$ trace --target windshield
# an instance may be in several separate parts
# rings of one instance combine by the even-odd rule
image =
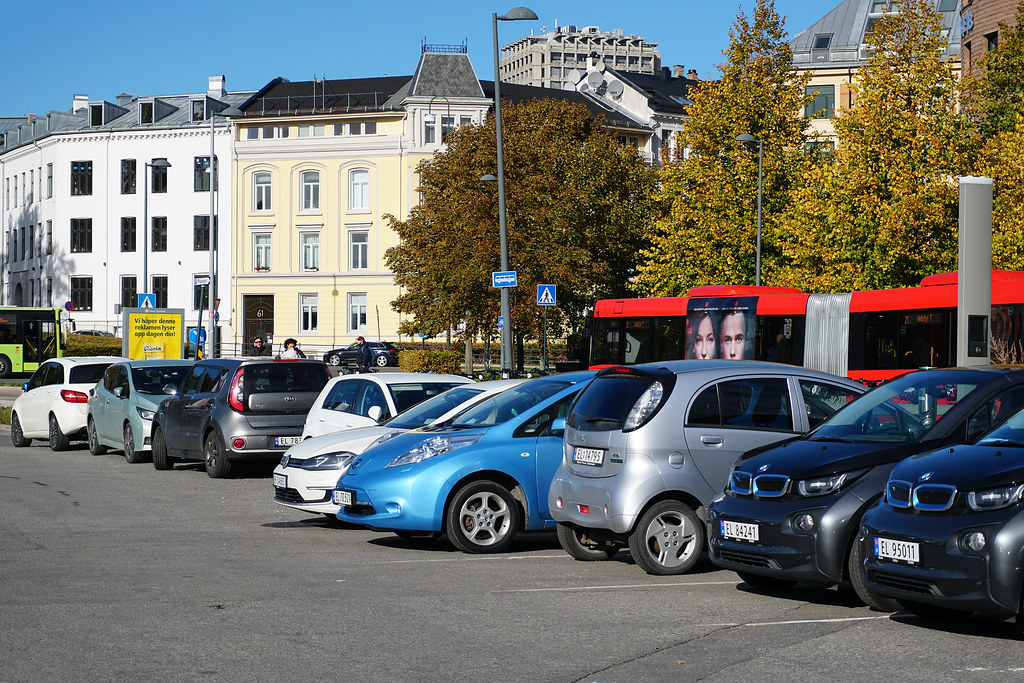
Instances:
[[[438,418],[457,406],[469,400],[482,392],[483,388],[473,385],[459,385],[418,404],[387,422],[387,426],[402,429],[413,429],[430,424]]]
[[[978,445],[993,446],[1009,446],[1024,447],[1024,410],[1020,410],[1013,415],[998,427],[994,429],[978,441]]]
[[[959,370],[961,371],[928,371],[911,373],[874,389],[854,401],[825,421],[809,436],[809,440],[830,441],[901,443],[919,438],[954,405],[992,376],[984,373]]]
[[[458,416],[451,426],[457,428],[491,427],[505,422],[523,413],[572,384],[572,382],[556,380],[535,380],[512,388],[480,403]]]
[[[177,388],[185,375],[191,372],[192,366],[188,365],[176,365],[172,366],[159,366],[135,367],[131,368],[132,382],[138,392],[148,394],[162,394],[165,387],[169,384]]]

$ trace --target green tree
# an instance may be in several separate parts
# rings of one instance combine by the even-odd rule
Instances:
[[[775,281],[811,291],[834,291],[915,285],[923,276],[955,268],[957,251],[958,190],[956,179],[972,168],[972,149],[977,145],[967,115],[959,109],[959,84],[951,64],[941,60],[941,25],[932,0],[905,0],[899,13],[883,17],[866,38],[870,56],[854,82],[855,103],[834,119],[838,140],[833,162],[808,167],[796,192],[793,209],[782,222],[780,237],[785,264]]]
[[[987,52],[981,60],[978,78],[973,73],[965,74],[965,83],[970,95],[967,101],[971,112],[978,122],[981,134],[986,138],[990,138],[1001,132],[1013,132],[1017,125],[1017,119],[1024,111],[1024,2],[1017,6],[1014,26],[999,22],[999,40],[998,49]]]
[[[763,141],[762,282],[770,282],[778,255],[776,244],[777,217],[788,208],[792,179],[807,161],[802,151],[807,122],[799,116],[804,103],[807,78],[795,73],[783,21],[771,0],[759,0],[750,19],[741,10],[731,29],[720,81],[703,83],[693,91],[686,126],[680,137],[680,146],[687,149],[687,157],[662,168],[660,200],[665,204],[667,215],[654,226],[634,288],[643,294],[664,296],[679,295],[695,285],[755,283],[758,165],[758,144],[737,142],[735,138],[747,133]]]
[[[535,302],[536,284],[557,284],[559,305],[548,311],[549,332],[556,335],[580,326],[584,309],[597,298],[624,296],[643,237],[643,227],[652,219],[655,176],[633,148],[620,145],[582,105],[551,99],[537,99],[518,105],[502,102],[509,266],[518,273],[518,285],[511,297],[513,329],[519,339],[538,337],[543,313]],[[493,117],[478,127],[461,127],[448,138],[448,150],[419,165],[421,202],[404,222],[389,216],[391,227],[399,234],[401,244],[386,251],[385,260],[403,291],[392,305],[397,311],[413,315],[402,323],[401,333],[435,333],[463,325],[470,335],[495,334],[500,295],[491,286],[491,273],[500,269],[496,183],[480,182],[482,175],[495,173],[495,129]]]

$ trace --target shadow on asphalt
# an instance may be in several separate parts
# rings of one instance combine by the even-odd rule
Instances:
[[[1023,640],[1021,625],[1012,621],[1002,621],[971,615],[966,616],[960,615],[954,616],[944,619],[928,619],[916,616],[909,612],[903,611],[892,614],[890,620],[910,626],[960,635],[1007,640]]]

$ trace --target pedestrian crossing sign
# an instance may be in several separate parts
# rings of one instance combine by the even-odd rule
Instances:
[[[151,293],[139,293],[137,296],[137,308],[148,308],[150,309],[155,308],[155,294]]]
[[[537,305],[544,306],[556,306],[556,285],[550,284],[539,284],[537,287]]]

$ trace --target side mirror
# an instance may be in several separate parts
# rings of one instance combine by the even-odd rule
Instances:
[[[118,398],[121,398],[123,394],[123,387],[115,387],[113,390],[113,395]]]
[[[551,425],[550,430],[551,435],[560,437],[564,435],[565,428],[566,424],[566,419],[563,417],[559,417],[554,420]]]
[[[173,384],[168,384],[163,387],[162,393],[169,396],[173,396],[177,395],[177,387]]]
[[[22,391],[24,392],[28,392],[29,382],[24,382],[22,386]]]
[[[376,405],[369,407],[368,413],[368,417],[378,423],[383,413],[383,407]]]

